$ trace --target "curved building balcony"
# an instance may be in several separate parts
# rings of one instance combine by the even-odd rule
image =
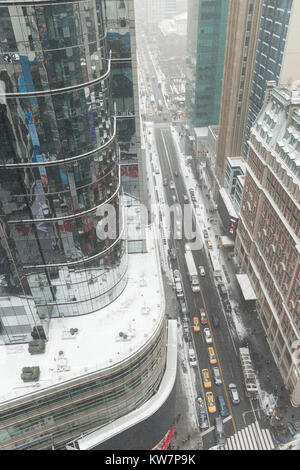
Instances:
[[[126,285],[127,256],[122,224],[119,219],[119,199],[120,177],[116,154],[116,119],[112,117],[110,101],[110,85],[111,59],[107,49],[103,2],[89,0],[61,1],[26,0],[15,2],[0,1],[0,30],[6,31],[6,41],[0,39],[0,63],[5,65],[0,72],[1,88],[1,109],[0,130],[3,150],[0,155],[0,217],[6,242],[5,254],[12,273],[7,280],[9,293],[33,295],[40,317],[86,314],[106,305],[117,297]],[[98,213],[105,204],[110,204],[116,213],[115,236],[98,237],[97,228],[104,216]],[[1,269],[8,269],[4,262]]]

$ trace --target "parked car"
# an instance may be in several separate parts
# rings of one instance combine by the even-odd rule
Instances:
[[[226,289],[223,283],[219,284],[218,285],[218,289],[221,297],[223,298],[227,298],[228,296],[227,290]]]
[[[179,175],[177,170],[175,170],[174,173],[174,174],[177,178]]]
[[[203,231],[204,238],[207,239],[208,239],[209,235],[207,230],[205,228]]]
[[[181,275],[179,270],[177,269],[176,268],[173,272],[174,281],[175,283],[177,282],[181,282]]]
[[[189,201],[189,199],[187,195],[185,193],[183,197],[184,199],[184,203],[188,203]]]
[[[214,314],[212,316],[212,322],[215,328],[219,327],[220,323],[220,319],[218,315]]]
[[[212,385],[209,372],[208,369],[202,369],[201,374],[202,372],[202,377],[204,388],[211,388]]]
[[[206,392],[206,398],[208,410],[211,413],[215,413],[216,411],[216,407],[213,394],[212,392]]]
[[[181,299],[179,299],[180,311],[181,314],[183,315],[187,315],[188,313],[187,305],[186,304],[185,300]]]
[[[200,331],[200,327],[199,318],[197,317],[193,317],[193,324],[194,332],[198,332]]]
[[[188,342],[192,339],[189,327],[188,326],[184,326],[183,329],[183,337],[186,342]]]
[[[196,400],[196,405],[198,412],[199,419],[199,423],[200,429],[205,429],[209,427],[208,419],[207,414],[205,408],[203,399],[200,397],[199,396]]]
[[[239,404],[240,402],[240,400],[236,385],[232,383],[228,386],[231,398],[233,404]]]
[[[215,432],[217,443],[217,445],[222,446],[224,445],[226,441],[225,436],[223,422],[221,417],[219,416],[215,418]]]
[[[209,239],[205,241],[206,244],[208,249],[210,250],[213,249],[212,245],[210,240]]]
[[[218,395],[217,399],[220,411],[220,413],[222,417],[227,417],[229,415],[229,411],[226,404],[224,397],[222,395]]]
[[[202,308],[200,308],[200,322],[202,325],[206,325],[208,322],[205,310]]]
[[[193,194],[194,196],[194,189],[192,188],[190,188],[189,191],[192,197]]]
[[[214,381],[216,385],[220,385],[222,384],[222,380],[219,368],[216,366],[212,368],[213,371]]]
[[[206,272],[205,274],[205,270],[203,266],[199,266],[199,271],[201,276],[205,276]]]
[[[232,312],[232,308],[229,300],[227,299],[229,298],[225,298],[221,300],[223,300],[223,303],[224,309],[226,313],[230,313]]]
[[[183,298],[184,296],[181,282],[176,282],[175,284],[176,294],[177,298]]]
[[[190,348],[188,352],[189,354],[189,362],[192,367],[198,366],[197,365],[197,361],[194,349]]]
[[[204,328],[203,330],[206,343],[209,344],[213,343],[212,342],[211,332],[210,332],[209,328]]]

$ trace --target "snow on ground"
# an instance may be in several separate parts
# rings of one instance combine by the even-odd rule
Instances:
[[[185,392],[188,399],[188,406],[189,410],[187,416],[184,416],[190,424],[190,428],[197,432],[198,428],[198,423],[196,405],[196,396],[195,392],[196,388],[195,379],[195,373],[192,369],[189,364],[188,357],[188,348],[187,344],[183,342],[182,338],[183,336],[183,331],[181,325],[178,329],[178,356],[180,367],[181,381],[184,387]],[[183,370],[182,363],[186,369],[186,374]]]
[[[259,401],[260,407],[264,413],[268,416],[272,416],[272,412],[276,407],[277,399],[274,394],[270,394],[262,389],[258,380],[259,379],[256,379],[257,381],[259,393]]]

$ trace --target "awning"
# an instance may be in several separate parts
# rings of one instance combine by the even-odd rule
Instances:
[[[258,298],[257,297],[253,289],[249,278],[247,274],[237,274],[236,277],[242,291],[244,298],[246,301],[251,300],[255,300]]]
[[[235,241],[230,238],[226,236],[221,236],[220,238],[222,247],[234,247]]]

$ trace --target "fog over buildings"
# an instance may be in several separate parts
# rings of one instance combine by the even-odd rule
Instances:
[[[263,450],[299,448],[300,427],[300,0],[0,0],[0,450],[101,450],[105,452],[151,450],[196,450],[200,460],[202,450]]]

